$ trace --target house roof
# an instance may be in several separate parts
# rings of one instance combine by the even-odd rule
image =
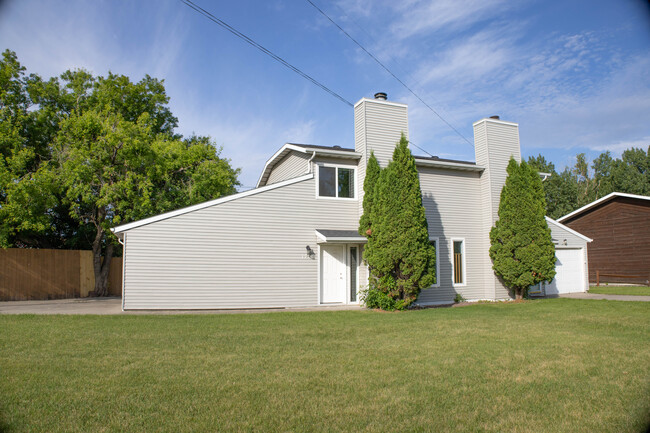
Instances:
[[[453,169],[464,171],[471,171],[482,172],[485,168],[476,164],[475,162],[440,158],[435,156],[431,157],[415,156],[416,165]]]
[[[273,168],[281,159],[292,151],[308,154],[311,154],[327,156],[335,156],[344,158],[357,159],[361,158],[361,154],[356,152],[352,149],[347,148],[343,148],[339,146],[326,146],[307,144],[286,143],[266,162],[256,186],[258,187],[266,185],[266,182]]]
[[[299,177],[287,180],[263,187],[253,189],[235,194],[216,199],[157,215],[137,221],[114,227],[110,230],[119,237],[122,233],[132,229],[156,222],[202,209],[256,194],[313,178],[313,172]]]
[[[613,192],[574,211],[562,217],[557,220],[559,222],[563,222],[582,214],[599,205],[605,203],[614,199],[618,197],[629,198],[650,201],[650,197],[646,196],[631,194],[617,192]]]
[[[587,242],[591,242],[594,240],[562,224],[557,221],[550,218],[550,217],[546,216],[545,218],[548,225],[548,223],[553,224],[558,227],[570,233],[579,237]]]
[[[367,238],[361,235],[355,230],[340,230],[320,229],[316,229],[315,232],[318,239],[318,243],[367,243]]]

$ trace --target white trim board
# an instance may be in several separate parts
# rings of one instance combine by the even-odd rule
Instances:
[[[646,200],[650,200],[650,196],[646,196],[624,193],[617,192],[613,192],[603,197],[580,208],[564,216],[561,217],[556,221],[561,222],[581,213],[604,202],[608,201],[616,197],[632,198],[637,199]]]
[[[583,235],[576,231],[554,220],[547,216],[545,216],[547,223],[551,223],[562,229],[567,231],[572,234],[577,236],[582,239],[588,242],[592,242],[594,240],[584,235]]]
[[[118,226],[110,229],[113,233],[118,234],[138,227],[156,222],[202,209],[249,196],[307,180],[314,178],[313,172],[305,175],[273,184],[239,193],[187,207],[161,214],[137,221]]]

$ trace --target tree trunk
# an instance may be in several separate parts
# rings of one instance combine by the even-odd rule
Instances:
[[[519,301],[522,300],[523,300],[523,289],[521,288],[515,288],[515,299]]]
[[[104,238],[104,230],[98,226],[92,249],[93,253],[93,262],[95,281],[94,292],[96,296],[108,296],[108,279],[113,251],[114,245],[109,243],[106,248],[104,260],[102,260],[102,242]]]

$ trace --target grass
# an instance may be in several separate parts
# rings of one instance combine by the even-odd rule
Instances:
[[[644,296],[650,296],[650,286],[608,286],[591,286],[588,293],[603,294],[610,294]]]
[[[359,311],[225,315],[91,316],[0,316],[0,432],[35,432],[343,431],[604,432],[642,432],[650,425],[650,303],[553,299],[513,304],[482,304],[465,307],[394,313]]]

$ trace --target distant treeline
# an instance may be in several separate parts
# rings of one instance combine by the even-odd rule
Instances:
[[[610,151],[602,153],[589,164],[584,153],[577,154],[575,166],[566,168],[558,174],[553,163],[549,162],[541,155],[534,157],[529,157],[528,163],[540,172],[550,173],[550,177],[543,182],[547,205],[547,215],[555,220],[579,208],[612,192],[618,192],[642,195],[650,195],[650,146],[645,150],[638,148],[631,148],[623,152],[620,158],[612,158]]]

